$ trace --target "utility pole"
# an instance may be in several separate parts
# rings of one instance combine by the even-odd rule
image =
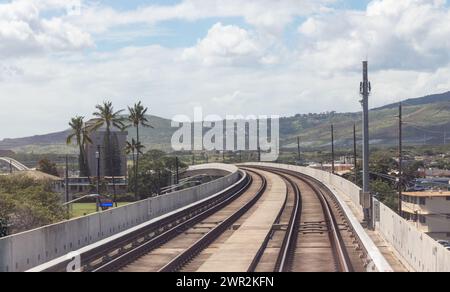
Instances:
[[[334,126],[332,123],[331,128],[331,138],[332,154],[332,174],[335,174],[335,157],[334,140]]]
[[[192,159],[192,165],[195,165],[195,154],[193,154]]]
[[[115,175],[115,168],[114,159],[115,158],[111,157],[112,177],[113,191],[113,198],[114,204],[116,208],[118,207],[117,200],[116,188]],[[136,181],[135,180],[137,186],[137,179]],[[107,182],[107,187],[108,185],[108,180]],[[136,193],[138,193],[137,191],[136,189]]]
[[[179,160],[177,156],[176,158],[176,183],[178,186],[179,182]]]
[[[258,158],[258,162],[261,162],[261,155],[260,138],[260,126],[259,119],[257,119],[257,144]]]
[[[161,194],[161,171],[162,170],[158,169],[158,196],[162,195]]]
[[[65,201],[66,203],[69,202],[69,176],[68,155],[66,155],[65,160]]]
[[[99,146],[98,144],[96,153],[97,165],[97,195],[99,195],[100,195],[100,158],[101,154],[100,149],[100,144]],[[99,201],[98,196],[97,196],[96,201],[96,212],[99,212]]]
[[[402,214],[402,196],[403,176],[403,161],[402,138],[403,134],[402,123],[402,104],[400,101],[399,108],[399,175],[398,196],[398,211],[399,215],[403,217]]]
[[[355,178],[354,183],[357,184],[357,172],[358,174],[357,165],[357,148],[356,131],[356,124],[354,124],[353,127],[353,139],[354,141],[353,146],[354,150],[353,148],[354,154],[353,152],[354,166],[354,174]]]
[[[363,187],[362,200],[364,209],[365,219],[369,226],[373,228],[371,220],[373,217],[373,204],[372,197],[370,193],[369,161],[369,100],[369,96],[371,92],[371,84],[368,78],[368,61],[363,61],[363,82],[360,83],[360,92],[363,98],[361,102],[363,109],[363,175]]]
[[[301,157],[301,144],[300,137],[297,138],[298,154],[298,159],[300,163]]]

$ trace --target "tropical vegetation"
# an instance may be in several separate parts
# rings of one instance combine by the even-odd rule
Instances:
[[[88,144],[92,144],[92,141],[90,137],[90,133],[85,125],[84,121],[84,117],[77,116],[72,118],[69,124],[71,129],[71,134],[67,137],[67,141],[66,141],[68,145],[72,144],[74,138],[79,150],[79,157],[78,159],[79,163],[80,177],[90,177],[91,174],[87,160],[86,153],[86,148]]]
[[[0,176],[0,235],[12,234],[36,228],[61,221],[67,219],[68,215],[66,210],[61,203],[61,195],[52,191],[51,182],[47,181],[39,181],[28,177],[24,175],[13,175],[11,176]]]
[[[140,134],[139,130],[141,126],[145,128],[153,128],[153,126],[149,124],[149,122],[146,116],[148,109],[142,105],[140,101],[132,107],[128,107],[129,113],[128,119],[131,124],[136,130],[136,140],[133,139],[132,144],[134,144],[136,155],[135,159],[133,163],[135,172],[135,178],[134,176],[135,183],[134,190],[136,198],[139,198],[139,187],[137,177],[139,166],[139,158],[142,153],[142,149],[146,148],[142,144],[140,140]]]
[[[92,120],[92,124],[88,126],[89,131],[96,131],[103,127],[105,128],[104,145],[103,151],[105,176],[113,177],[120,175],[121,165],[120,153],[124,150],[119,148],[118,139],[116,133],[112,133],[113,128],[114,129],[121,131],[125,130],[126,126],[125,122],[125,118],[121,115],[124,110],[113,111],[115,110],[111,102],[105,102],[104,103],[96,106],[97,111],[92,114],[96,117]]]

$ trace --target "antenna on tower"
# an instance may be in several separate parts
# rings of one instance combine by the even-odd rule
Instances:
[[[368,61],[363,61],[363,80],[360,84],[360,94],[362,95],[362,99],[361,103],[363,108],[363,171],[363,189],[362,193],[363,197],[362,204],[364,209],[365,219],[371,229],[373,225],[372,219],[374,218],[373,213],[373,206],[372,197],[370,193],[369,161],[369,97],[372,89],[371,84],[368,77]]]

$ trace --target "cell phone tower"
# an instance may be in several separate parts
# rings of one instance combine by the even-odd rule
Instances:
[[[363,188],[362,199],[364,210],[366,222],[371,226],[371,219],[373,218],[372,209],[373,202],[370,193],[369,161],[369,98],[370,94],[372,90],[371,85],[368,78],[368,61],[363,61],[363,82],[360,83],[360,94],[362,95],[363,119],[362,117],[363,125]]]

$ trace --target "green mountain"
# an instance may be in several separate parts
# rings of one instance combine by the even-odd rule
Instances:
[[[362,113],[333,113],[300,115],[282,119],[280,127],[284,147],[297,147],[297,137],[301,136],[302,146],[324,147],[330,145],[331,135],[331,124],[334,124],[336,144],[340,146],[351,146],[353,142],[353,124],[357,125],[357,137],[361,138],[362,122]],[[450,92],[414,99],[409,99],[403,102],[403,134],[405,144],[418,145],[438,145],[450,141]],[[398,144],[398,111],[399,103],[373,109],[370,113],[370,137],[372,145],[389,146]]]
[[[300,135],[302,142],[302,147],[311,147],[317,148],[330,146],[330,127],[332,123],[335,128],[335,136],[337,147],[351,146],[353,142],[353,126],[356,122],[359,139],[361,135],[361,113],[343,113],[329,112],[331,113],[297,115],[293,117],[281,118],[280,125],[281,146],[287,148],[296,148],[297,139]],[[450,92],[434,95],[413,99],[409,99],[404,102],[404,139],[406,144],[417,145],[427,144],[432,145],[442,144],[450,140],[450,132],[446,133],[450,128]],[[6,139],[0,142],[0,149],[9,149],[17,152],[38,153],[65,153],[69,152],[76,153],[76,148],[65,145],[65,140],[69,131],[62,131],[45,135],[13,139]],[[396,145],[398,137],[398,104],[392,104],[371,110],[370,117],[370,129],[371,141],[372,145],[387,146]],[[150,122],[155,129],[145,128],[141,130],[141,140],[148,148],[171,151],[170,143],[172,136],[176,129],[171,128],[171,120],[149,115]],[[130,127],[129,132],[130,138],[135,136],[134,129]]]

